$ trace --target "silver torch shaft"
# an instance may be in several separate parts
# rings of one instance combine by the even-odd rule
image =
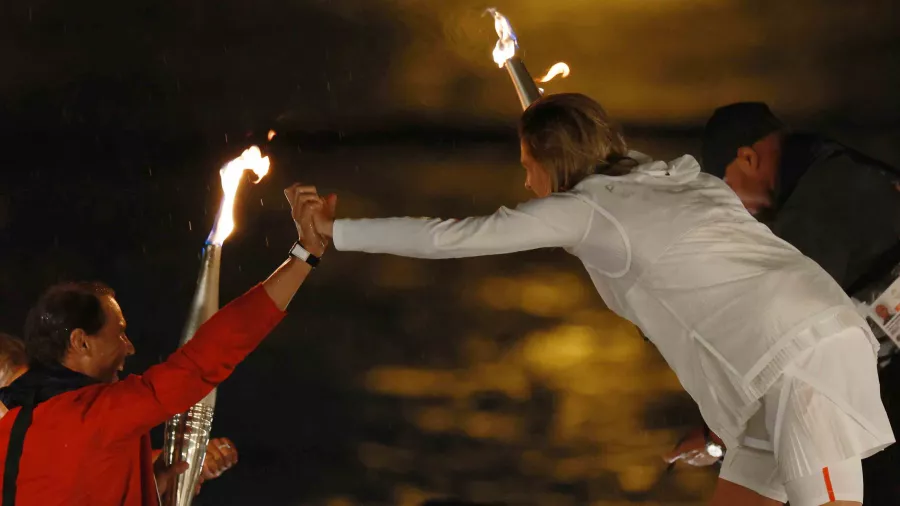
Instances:
[[[222,184],[223,196],[216,219],[202,254],[201,264],[190,312],[179,345],[184,345],[192,339],[199,327],[219,310],[219,289],[222,245],[234,228],[233,214],[235,197],[245,170],[251,170],[257,175],[256,184],[269,172],[269,158],[262,156],[258,147],[252,145],[238,157],[228,163],[219,171]],[[208,395],[186,411],[170,418],[166,423],[163,456],[168,466],[185,461],[189,466],[188,470],[172,481],[165,494],[164,506],[189,506],[193,503],[194,492],[199,482],[210,436],[217,391],[214,387]]]
[[[174,416],[166,422],[163,455],[166,464],[170,466],[178,462],[186,462],[190,465],[187,471],[171,481],[164,499],[164,506],[190,506],[193,501],[195,489],[199,481],[210,435],[216,399],[216,389],[213,389],[206,397],[183,413]],[[179,345],[183,345],[192,339],[197,329],[219,310],[219,288],[221,257],[221,245],[208,242],[203,250],[200,270],[189,315]]]
[[[541,93],[535,81],[526,68],[523,61],[518,56],[514,56],[503,63],[509,74],[514,86],[523,110],[527,109],[529,105],[536,101],[541,97]]]

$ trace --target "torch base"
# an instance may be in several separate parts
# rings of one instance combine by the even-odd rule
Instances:
[[[172,417],[166,424],[164,449],[162,457],[166,459],[167,466],[177,462],[186,462],[190,465],[188,470],[173,480],[163,501],[163,506],[191,506],[194,496],[194,492],[199,480],[207,450],[207,446],[209,441],[214,410],[214,406],[200,402],[185,412]]]

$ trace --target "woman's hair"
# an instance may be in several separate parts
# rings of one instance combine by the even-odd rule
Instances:
[[[105,316],[101,301],[104,296],[115,296],[114,291],[104,284],[97,282],[80,282],[78,283],[65,283],[53,286],[44,293],[29,313],[26,319],[24,339],[27,354],[31,362],[49,366],[58,365],[63,359],[68,349],[71,332],[79,328],[89,335],[95,334],[105,325]]]
[[[555,191],[569,190],[589,175],[600,174],[614,176],[628,174],[637,163],[627,156],[627,146],[620,129],[608,117],[606,112],[599,103],[583,94],[566,93],[545,96],[532,103],[521,116],[518,135],[530,151],[530,155],[548,171]]]
[[[0,332],[0,368],[5,369],[15,368],[27,365],[28,362],[24,343],[18,338],[7,333]]]

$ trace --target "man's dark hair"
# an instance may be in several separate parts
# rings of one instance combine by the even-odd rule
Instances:
[[[724,177],[726,167],[737,157],[738,148],[752,145],[773,132],[784,130],[785,126],[771,111],[764,102],[739,102],[717,108],[704,127],[701,165],[703,171],[720,178]]]
[[[97,282],[61,283],[51,287],[43,294],[27,316],[24,336],[26,351],[31,362],[49,366],[58,365],[63,359],[68,349],[71,332],[79,328],[89,335],[97,333],[105,323],[105,317],[101,302],[101,296],[115,296],[114,291],[105,284]]]
[[[17,337],[6,333],[0,332],[0,364],[4,367],[19,367],[27,364],[28,359],[23,341]]]

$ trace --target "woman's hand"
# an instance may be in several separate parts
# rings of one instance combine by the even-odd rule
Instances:
[[[704,428],[698,428],[693,430],[684,437],[674,449],[663,456],[664,461],[671,466],[680,461],[692,466],[699,467],[704,467],[712,465],[719,461],[720,456],[714,456],[709,454],[707,445],[707,441]],[[714,434],[710,432],[710,440],[723,447],[724,443]]]
[[[335,218],[337,199],[337,195],[331,194],[324,198],[323,200],[321,208],[314,216],[314,225],[318,233],[330,239],[333,237],[333,226]]]
[[[296,183],[283,191],[291,207],[293,219],[298,232],[298,240],[305,249],[314,255],[321,257],[324,253],[330,241],[317,230],[314,223],[314,216],[325,207],[324,201],[318,195],[314,186],[306,186]]]

